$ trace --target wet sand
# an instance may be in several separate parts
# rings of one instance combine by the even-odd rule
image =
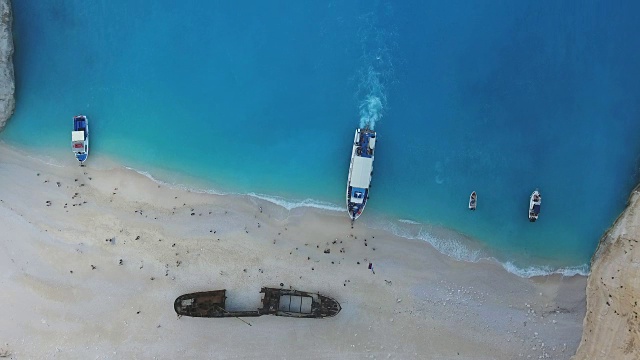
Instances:
[[[157,184],[145,176],[117,165],[79,167],[70,153],[56,165],[49,164],[38,154],[25,154],[0,143],[0,320],[0,349],[10,352],[14,358],[115,359],[235,358],[390,359],[495,359],[540,358],[569,359],[579,344],[585,310],[585,277],[548,276],[526,279],[510,274],[497,264],[459,262],[440,254],[426,242],[401,238],[384,231],[366,228],[358,222],[352,230],[347,214],[308,208],[286,209],[259,199],[243,196],[201,194]],[[212,319],[177,318],[172,305],[176,297],[187,292],[227,289],[227,308],[236,309],[258,307],[261,286],[282,286],[318,292],[334,298],[343,306],[340,314],[331,319],[296,319],[265,316],[246,319],[250,326],[234,318]]]

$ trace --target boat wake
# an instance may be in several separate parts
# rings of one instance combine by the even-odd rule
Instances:
[[[390,4],[383,4],[384,8],[371,12],[360,17],[360,27],[359,31],[362,53],[360,61],[362,65],[358,75],[359,84],[356,96],[359,103],[360,128],[368,128],[374,130],[376,123],[381,120],[387,105],[386,87],[393,81],[394,67],[392,59],[392,51],[395,46],[396,31],[379,26],[381,22],[389,23],[382,18],[390,11]]]
[[[359,106],[360,118],[360,128],[368,128],[372,130],[374,129],[375,125],[382,117],[386,101],[386,97],[384,93],[384,87],[380,83],[377,75],[371,67],[368,76],[370,77],[365,85],[367,86],[369,91],[364,100],[361,101]]]

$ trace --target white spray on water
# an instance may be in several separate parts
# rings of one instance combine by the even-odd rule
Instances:
[[[377,122],[382,119],[387,104],[386,89],[385,85],[390,82],[393,76],[393,64],[391,60],[391,48],[395,46],[394,38],[396,33],[387,29],[383,29],[378,25],[380,16],[383,16],[385,11],[391,11],[388,4],[381,14],[369,13],[364,15],[359,19],[362,23],[359,31],[361,42],[362,52],[361,61],[363,65],[358,73],[359,81],[357,96],[359,104],[360,128],[368,127],[373,130]]]

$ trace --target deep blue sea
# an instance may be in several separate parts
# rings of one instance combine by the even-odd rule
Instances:
[[[343,207],[353,131],[363,122],[376,127],[378,139],[371,199],[360,221],[434,243],[440,250],[469,261],[492,255],[514,272],[576,268],[588,263],[600,237],[624,207],[629,192],[638,181],[640,146],[640,21],[640,1],[371,1],[325,1],[13,0],[17,109],[0,140],[37,150],[63,149],[71,159],[70,136],[73,114],[82,113],[91,117],[92,153],[112,157],[126,165],[170,181],[173,174],[200,180],[211,191],[260,194],[290,203],[303,202]],[[529,194],[538,187],[543,195],[541,219],[532,225],[527,218]],[[478,211],[469,212],[466,204],[471,190],[478,191]]]

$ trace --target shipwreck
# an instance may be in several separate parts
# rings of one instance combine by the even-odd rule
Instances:
[[[263,294],[261,307],[256,310],[240,311],[227,311],[226,306],[226,290],[219,290],[191,293],[179,296],[174,303],[174,310],[180,316],[215,318],[232,317],[255,317],[265,315],[304,318],[324,318],[334,316],[340,312],[341,308],[338,302],[332,298],[315,293],[306,292],[295,290],[263,287],[259,293]]]

